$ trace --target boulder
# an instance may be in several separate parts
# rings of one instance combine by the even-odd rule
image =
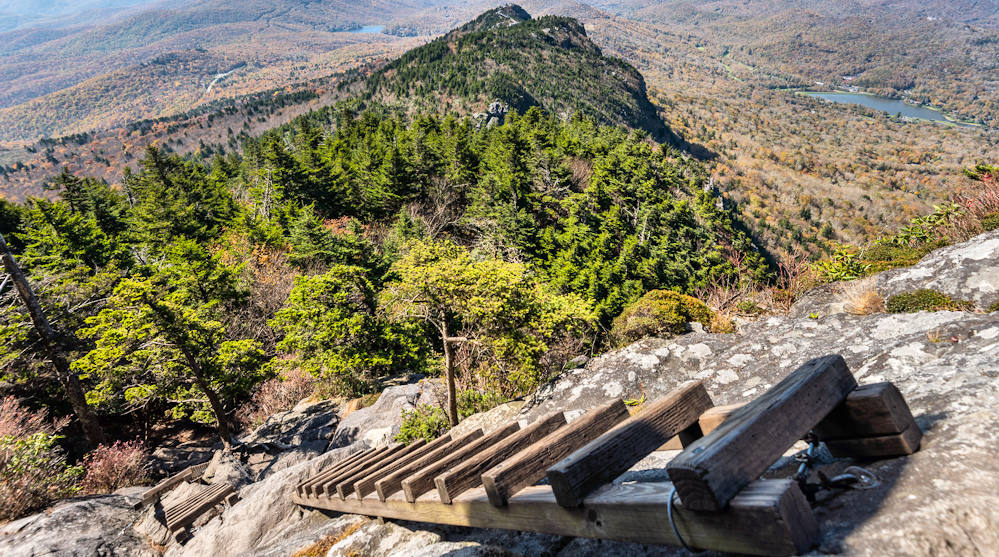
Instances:
[[[44,512],[29,516],[0,526],[0,555],[7,557],[33,557],[43,555],[74,556],[88,556],[154,557],[160,555],[143,537],[132,531],[132,524],[140,517],[140,512],[132,508],[138,498],[120,495],[103,495],[64,501]]]
[[[999,301],[999,229],[978,236],[968,241],[936,250],[928,254],[914,266],[886,271],[873,276],[873,285],[885,300],[894,295],[924,289],[929,289],[941,292],[956,300],[970,301],[979,312],[987,310]],[[790,316],[803,318],[813,314],[824,316],[845,312],[841,284],[833,283],[816,288],[804,296],[793,305]]]
[[[485,435],[518,419],[519,413],[524,404],[524,401],[511,401],[484,412],[477,413],[467,417],[451,430],[452,438],[456,438],[481,428]]]
[[[399,433],[402,421],[401,417],[402,411],[413,409],[419,404],[437,404],[438,382],[425,380],[419,382],[390,387],[386,388],[373,405],[352,412],[341,421],[334,434],[330,447],[342,447],[359,441],[371,446],[385,446]]]

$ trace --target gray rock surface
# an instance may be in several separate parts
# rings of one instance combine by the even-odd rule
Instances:
[[[360,441],[372,446],[380,446],[390,443],[392,439],[400,431],[402,411],[412,409],[419,404],[436,403],[437,383],[425,380],[419,382],[386,388],[372,406],[352,412],[341,421],[335,432],[330,447],[342,447]]]
[[[131,508],[137,498],[119,495],[105,495],[65,501],[44,512],[29,516],[0,526],[0,555],[7,557],[33,557],[45,555],[89,557],[93,556],[150,557],[159,555],[147,540],[133,531],[132,526],[141,514]]]
[[[281,546],[289,540],[306,533],[314,539],[321,536],[328,519],[323,514],[313,510],[300,508],[291,501],[291,495],[298,483],[317,471],[343,459],[367,447],[361,443],[332,450],[318,457],[275,473],[260,481],[243,488],[239,493],[241,500],[194,532],[193,538],[182,546],[172,545],[166,553],[171,556],[216,556],[253,554],[274,546]]]
[[[496,407],[488,411],[475,414],[463,420],[451,430],[453,439],[471,432],[477,429],[482,429],[485,435],[498,428],[506,425],[518,419],[520,411],[524,405],[524,401],[512,401]]]
[[[923,289],[930,289],[945,293],[954,299],[972,301],[978,311],[985,311],[999,300],[999,228],[962,243],[935,250],[911,267],[886,271],[873,276],[874,286],[885,299],[897,294]],[[811,291],[794,304],[790,313],[792,317],[807,317],[813,313],[824,316],[845,312],[840,284],[829,284]]]

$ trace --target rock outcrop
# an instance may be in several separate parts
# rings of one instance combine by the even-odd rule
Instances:
[[[882,272],[872,277],[872,285],[885,300],[891,296],[923,289],[929,289],[941,292],[956,300],[970,301],[978,311],[986,311],[999,301],[999,229],[986,233],[965,242],[936,250],[927,255],[914,266]],[[814,289],[794,304],[790,313],[792,317],[807,317],[812,314],[823,316],[846,312],[841,283],[834,283]]]
[[[132,508],[138,499],[134,496],[118,495],[105,495],[65,501],[58,504],[47,511],[20,519],[0,526],[0,555],[7,557],[33,557],[45,555],[62,556],[155,557],[159,554],[146,539],[133,531],[132,526],[139,518],[140,512]]]

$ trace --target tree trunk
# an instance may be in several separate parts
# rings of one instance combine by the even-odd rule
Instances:
[[[77,375],[71,371],[69,363],[60,351],[60,341],[47,319],[26,277],[14,258],[2,235],[0,235],[0,257],[17,290],[20,299],[27,309],[34,328],[39,335],[46,353],[56,371],[57,378],[65,391],[67,397],[90,445],[94,447],[105,442],[104,434],[95,414],[87,403],[84,392]]]
[[[187,349],[182,347],[181,350],[185,357],[195,377],[195,382],[204,393],[208,399],[210,405],[217,420],[217,430],[226,450],[231,448],[232,440],[231,432],[226,414],[224,408],[220,399],[216,392],[211,388],[204,376],[203,370],[200,364]]]
[[[456,341],[449,336],[446,317],[441,328],[442,334],[443,346],[445,357],[445,372],[447,391],[448,396],[447,401],[447,409],[448,419],[451,427],[457,426],[458,422],[455,380],[454,371],[454,354],[453,343]]]

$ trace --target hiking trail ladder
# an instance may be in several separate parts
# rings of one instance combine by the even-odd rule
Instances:
[[[552,413],[523,428],[515,422],[485,434],[480,429],[460,436],[445,435],[429,443],[422,440],[361,451],[307,478],[291,497],[299,505],[347,513],[431,523],[540,532],[550,534],[654,544],[684,545],[701,549],[764,555],[791,555],[807,551],[818,539],[818,528],[811,507],[795,479],[759,479],[793,444],[811,432],[837,457],[881,458],[913,454],[922,436],[903,397],[891,382],[858,386],[842,357],[834,355],[810,360],[764,394],[746,405],[715,407],[701,382],[689,382],[631,415],[622,400],[614,400],[567,423],[563,412]],[[663,444],[667,448],[679,444],[684,450],[666,465],[669,481],[610,483]]]

